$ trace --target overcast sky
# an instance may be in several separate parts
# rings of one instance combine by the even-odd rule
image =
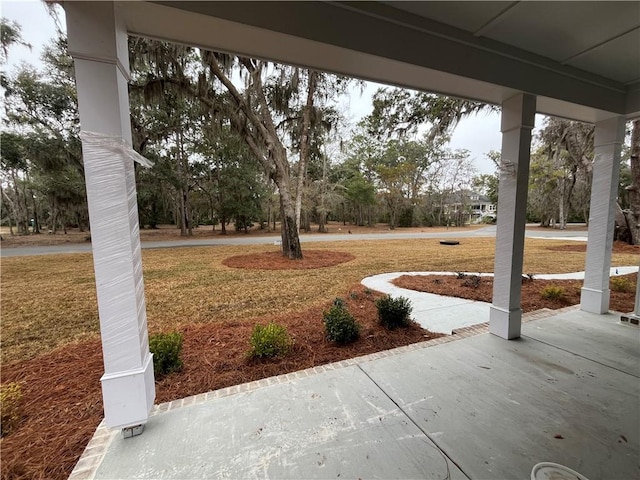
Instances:
[[[40,60],[43,45],[55,36],[55,25],[41,0],[24,0],[22,1],[4,1],[0,2],[1,15],[7,19],[16,21],[21,26],[23,39],[32,45],[31,51],[25,47],[13,47],[9,53],[9,59],[6,69],[10,72],[23,61],[37,67],[41,65]],[[499,129],[499,113],[483,114],[462,120],[452,135],[450,147],[454,149],[468,149],[471,153],[471,157],[479,173],[493,173],[493,163],[484,156],[491,150],[500,150],[501,142],[501,137]],[[361,95],[359,91],[352,93],[349,99],[345,101],[349,108],[349,115],[352,120],[356,121],[371,112],[371,98],[379,85],[375,84],[368,84]],[[64,14],[61,13],[61,22],[64,26]],[[540,121],[538,117],[536,121],[538,126]]]

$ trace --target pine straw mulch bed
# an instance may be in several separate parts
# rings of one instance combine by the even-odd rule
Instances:
[[[459,278],[455,275],[420,275],[416,276],[404,275],[397,278],[392,282],[396,286],[407,289],[480,301],[491,303],[493,294],[493,277],[480,277],[479,283],[476,287],[471,279],[472,274],[466,274],[464,278]],[[580,296],[583,280],[541,280],[534,277],[533,280],[523,276],[521,306],[523,312],[529,312],[545,308],[552,309],[557,309],[581,303]],[[634,287],[627,292],[611,291],[610,298],[610,309],[619,312],[630,312],[634,310],[635,304],[635,289],[637,274],[619,276],[628,279]],[[564,296],[559,300],[546,299],[541,296],[541,291],[547,286],[556,286],[564,288]]]
[[[562,245],[547,246],[546,249],[551,251],[566,252],[586,252],[587,248],[586,243],[579,242],[574,244]],[[612,252],[617,253],[640,254],[640,245],[631,245],[625,242],[619,241],[615,241],[613,244]]]
[[[180,330],[184,335],[183,354],[184,367],[182,371],[156,381],[156,404],[225,387],[427,340],[440,336],[424,330],[416,324],[389,332],[378,325],[375,299],[381,296],[358,285],[350,290],[344,299],[350,311],[362,325],[361,338],[353,345],[339,346],[326,341],[322,324],[322,307],[294,314],[261,319],[261,325],[273,320],[285,326],[295,342],[292,352],[286,357],[264,361],[248,360],[247,355],[253,322],[234,322],[188,325]],[[1,474],[3,479],[66,479],[103,416],[100,383],[103,368],[100,343],[96,340],[70,344],[31,360],[4,365],[1,372],[1,382],[21,382],[23,393],[21,406],[24,419],[19,426],[0,441],[2,456]]]

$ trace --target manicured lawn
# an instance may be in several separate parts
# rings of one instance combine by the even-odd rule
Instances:
[[[457,246],[443,246],[435,239],[340,242],[305,244],[304,248],[317,251],[336,251],[350,253],[354,258],[348,262],[325,268],[294,270],[252,270],[232,268],[222,263],[228,257],[278,250],[275,246],[210,247],[145,250],[143,256],[148,321],[150,332],[172,330],[182,325],[234,321],[254,323],[263,316],[302,311],[342,295],[366,276],[390,271],[451,271],[488,272],[494,269],[494,240],[489,238],[465,239]],[[90,254],[66,254],[2,259],[1,283],[2,339],[2,364],[32,358],[69,342],[97,337],[99,329],[92,260]],[[524,273],[557,273],[583,270],[585,253],[580,251],[558,251],[548,248],[569,243],[528,239],[526,245]],[[637,251],[613,255],[613,265],[633,265],[637,263]]]
[[[485,272],[494,270],[494,239],[464,239],[459,246],[441,246],[437,240],[392,240],[304,244],[308,256],[300,269],[279,260],[276,246],[202,247],[142,251],[149,330],[153,332],[177,330],[184,336],[183,370],[156,381],[156,402],[162,402],[254,380],[426,340],[435,337],[415,324],[388,332],[379,324],[374,301],[380,295],[358,285],[362,278],[379,273],[397,271],[448,271]],[[18,479],[44,478],[65,480],[71,471],[103,415],[99,377],[103,372],[91,254],[76,254],[2,259],[2,383],[19,382],[23,395],[20,404],[22,418],[13,432],[2,439],[2,477]],[[524,273],[557,273],[583,270],[585,245],[568,242],[527,240]],[[285,357],[268,360],[250,360],[247,355],[252,327],[274,321],[286,327],[294,342],[291,352]],[[322,324],[322,314],[336,297],[343,297],[349,311],[361,325],[361,337],[354,343],[342,347],[326,340]],[[616,247],[613,265],[634,265],[637,261],[637,249]]]

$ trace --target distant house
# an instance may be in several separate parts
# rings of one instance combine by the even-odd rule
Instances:
[[[444,212],[450,216],[468,223],[480,223],[485,221],[490,218],[496,219],[497,206],[486,196],[480,193],[469,190],[461,190],[445,196]]]

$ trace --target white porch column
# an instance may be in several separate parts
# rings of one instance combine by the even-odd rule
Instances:
[[[493,301],[490,310],[490,332],[506,339],[512,339],[520,337],[522,312],[520,306],[527,199],[531,136],[531,131],[534,126],[536,106],[536,96],[525,94],[519,94],[505,101],[502,105],[501,123],[502,141],[501,166],[499,186],[496,245],[494,276]]]
[[[585,311],[599,314],[608,312],[610,298],[609,281],[615,220],[615,205],[619,179],[621,146],[624,140],[625,117],[614,117],[595,124],[595,154],[591,195],[585,274],[585,278],[581,292],[581,309]]]
[[[112,2],[65,2],[69,50],[74,60],[82,134],[82,142],[103,353],[105,372],[101,380],[106,424],[111,428],[121,428],[144,424],[153,405],[155,394],[152,356],[149,352],[133,160],[124,147],[131,145],[131,137],[127,83],[129,72],[126,28],[118,20],[117,9]],[[101,134],[97,138],[84,132]]]
[[[628,322],[636,325],[640,324],[640,272],[639,270],[636,285],[636,291],[635,304],[634,311],[623,315],[621,315],[621,322]]]

